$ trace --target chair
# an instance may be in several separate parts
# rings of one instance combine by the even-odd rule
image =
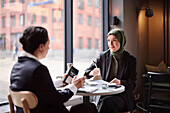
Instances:
[[[14,110],[14,105],[19,107],[23,108],[24,112],[25,113],[30,113],[30,109],[32,109],[36,107],[38,103],[38,99],[37,99],[36,95],[29,91],[18,91],[20,92],[9,90],[10,94],[9,93],[8,97],[10,108],[10,113],[15,113]]]
[[[155,107],[158,110],[162,110],[162,109],[166,110],[170,110],[170,95],[169,97],[170,93],[170,73],[162,73],[148,72],[148,73],[143,75],[143,77],[146,77],[148,81],[149,82],[145,84],[145,88],[146,87],[148,88],[148,92],[146,111],[146,112],[150,113],[148,112],[151,112]],[[151,109],[152,107],[153,109]]]

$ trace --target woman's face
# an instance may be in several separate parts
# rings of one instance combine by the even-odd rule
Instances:
[[[43,45],[42,58],[45,58],[48,52],[49,48],[50,40],[48,38],[48,41],[44,44],[46,45]]]
[[[107,39],[108,43],[108,46],[111,51],[112,52],[116,52],[120,47],[120,43],[116,38],[114,35],[109,35]]]

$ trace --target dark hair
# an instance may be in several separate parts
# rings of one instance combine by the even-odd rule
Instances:
[[[26,28],[23,33],[22,37],[20,39],[20,43],[23,45],[23,49],[27,52],[32,53],[38,48],[40,44],[45,44],[48,40],[48,33],[46,29],[42,27],[36,26],[31,26],[27,28]]]

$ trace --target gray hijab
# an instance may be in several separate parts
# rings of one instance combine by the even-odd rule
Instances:
[[[123,30],[121,29],[113,29],[111,30],[110,30],[108,34],[107,35],[107,36],[112,35],[114,35],[119,42],[120,43],[120,47],[116,52],[112,52],[112,56],[113,55],[117,56],[118,54],[118,56],[124,52],[124,47],[126,43],[126,38]]]

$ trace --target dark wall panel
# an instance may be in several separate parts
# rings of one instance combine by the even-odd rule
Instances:
[[[148,18],[149,22],[149,62],[147,63],[154,65],[158,65],[163,59],[164,61],[164,36],[163,19],[163,0],[150,0],[151,4],[150,2],[152,8],[154,12],[154,16],[150,18]]]

